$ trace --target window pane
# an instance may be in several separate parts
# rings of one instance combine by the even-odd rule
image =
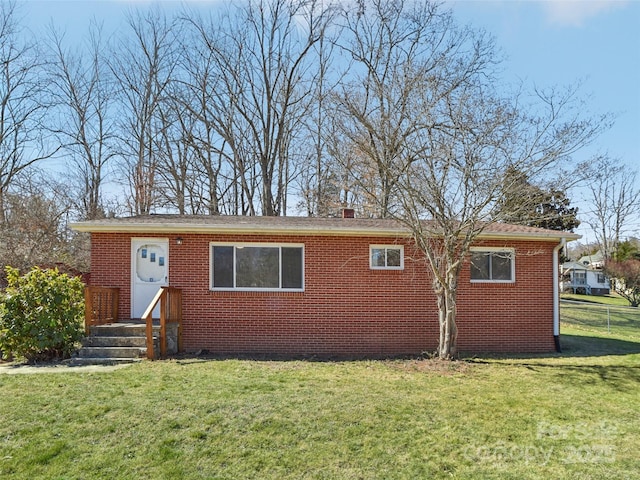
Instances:
[[[385,265],[385,251],[386,250],[382,249],[373,248],[371,251],[371,265],[374,267],[384,267]]]
[[[505,281],[512,280],[511,275],[512,272],[511,267],[511,254],[508,252],[494,252],[492,255],[492,280],[498,280]]]
[[[275,247],[236,247],[236,287],[243,288],[279,288],[279,248]]]
[[[303,261],[302,248],[296,247],[284,247],[281,249],[282,261],[282,288],[303,288]]]
[[[221,288],[233,288],[233,246],[217,246],[213,248],[213,286]]]
[[[400,267],[401,265],[401,258],[400,249],[394,249],[390,248],[392,249],[387,249],[387,267]]]
[[[489,264],[490,258],[487,252],[472,252],[471,257],[471,280],[487,280],[490,278],[489,271]]]

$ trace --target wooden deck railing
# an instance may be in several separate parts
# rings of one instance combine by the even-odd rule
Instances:
[[[153,312],[157,305],[160,304],[160,325],[159,338],[160,356],[165,358],[167,351],[167,323],[172,322],[177,322],[177,350],[182,352],[182,293],[181,289],[170,287],[161,287],[157,294],[147,308],[142,318],[146,323],[146,333],[147,355],[148,359],[155,359],[153,336]]]
[[[85,287],[85,331],[88,335],[90,327],[94,325],[101,325],[119,321],[118,320],[119,288],[91,286]]]

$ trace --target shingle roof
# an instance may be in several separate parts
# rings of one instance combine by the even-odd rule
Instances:
[[[149,215],[105,219],[75,223],[70,226],[77,231],[92,232],[135,232],[162,233],[245,233],[331,235],[407,236],[410,230],[394,219],[375,219],[320,217],[303,217],[283,216],[277,217],[255,216],[230,216],[153,214]],[[581,238],[576,234],[525,226],[500,223],[492,223],[487,225],[481,237],[486,238],[530,238],[556,240],[563,238],[570,240]]]

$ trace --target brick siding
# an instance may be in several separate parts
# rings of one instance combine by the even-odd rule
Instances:
[[[180,234],[183,244],[177,246],[174,233],[169,238],[169,285],[183,289],[184,345],[188,351],[204,349],[221,354],[270,354],[294,356],[378,357],[436,351],[438,340],[438,321],[436,304],[424,258],[407,240],[344,236],[242,235]],[[484,246],[515,247],[516,282],[508,284],[470,283],[468,263],[464,266],[459,282],[458,305],[459,350],[467,352],[553,352],[553,283],[552,260],[554,242],[517,241],[484,242]],[[210,291],[210,242],[296,243],[304,244],[305,268],[305,292],[230,292]],[[131,238],[157,238],[163,236],[125,233],[92,233],[91,285],[120,287],[120,316],[128,317],[131,301]],[[405,243],[405,270],[370,270],[369,265],[369,245]]]

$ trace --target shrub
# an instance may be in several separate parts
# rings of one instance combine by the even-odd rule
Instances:
[[[0,350],[5,358],[10,358],[15,355],[34,361],[39,359],[66,358],[73,352],[76,343],[84,336],[82,322],[84,310],[83,285],[80,279],[59,273],[57,269],[46,269],[34,268],[25,275],[20,276],[18,270],[11,267],[6,267],[8,286],[0,297]]]

